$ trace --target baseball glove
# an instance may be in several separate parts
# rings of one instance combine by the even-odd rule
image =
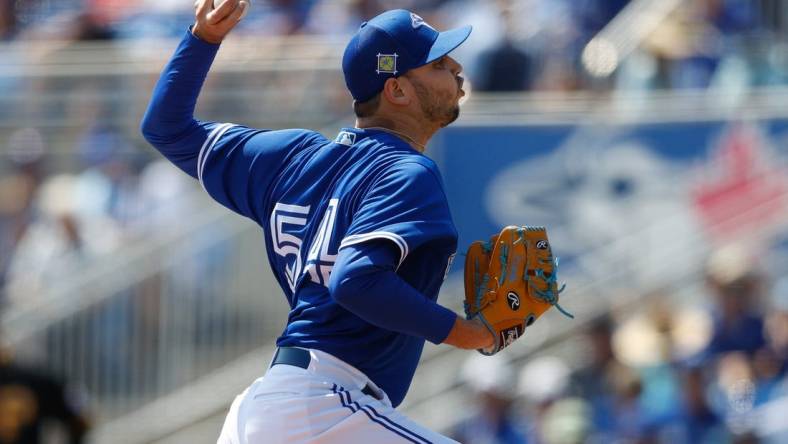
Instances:
[[[546,311],[555,305],[565,316],[574,317],[558,305],[559,294],[563,291],[565,285],[559,289],[557,283],[558,259],[553,257],[545,227],[509,226],[486,242],[480,241],[473,242],[467,251],[464,274],[465,284],[465,312],[468,319],[478,316],[497,339],[491,348],[478,350],[485,355],[492,355],[509,345],[522,335],[527,327]]]

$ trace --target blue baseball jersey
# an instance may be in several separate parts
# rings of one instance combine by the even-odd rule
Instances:
[[[435,163],[395,135],[382,130],[345,128],[331,141],[315,131],[296,129],[273,131],[252,129],[237,125],[195,121],[192,116],[195,102],[218,46],[207,44],[188,33],[160,78],[141,127],[147,139],[178,167],[199,180],[206,191],[221,204],[257,222],[263,228],[267,258],[290,306],[288,324],[276,343],[280,346],[294,346],[323,350],[356,367],[387,392],[395,407],[404,399],[419,360],[425,339],[438,343],[444,340],[457,315],[435,302],[457,247],[457,233],[451,217],[440,175]],[[400,312],[395,305],[386,305],[392,323],[373,323],[339,304],[329,289],[329,282],[340,252],[385,243],[396,251],[395,278],[406,282],[391,282],[407,311]],[[358,294],[362,301],[374,303],[379,294]],[[380,324],[397,326],[384,329]]]
[[[216,135],[204,148],[198,168],[198,177],[207,191],[222,204],[257,221],[263,227],[269,262],[291,307],[287,327],[277,342],[279,346],[296,346],[319,349],[336,356],[361,370],[388,393],[393,402],[401,401],[410,383],[422,350],[424,339],[375,327],[337,304],[328,291],[328,280],[339,250],[348,246],[379,240],[393,243],[399,253],[397,275],[434,302],[456,249],[457,234],[451,218],[441,179],[435,164],[397,137],[381,131],[344,128],[333,142],[312,131],[294,130],[262,132],[236,126],[220,125],[213,128]]]

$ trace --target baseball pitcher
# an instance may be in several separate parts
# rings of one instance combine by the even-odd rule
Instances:
[[[437,165],[423,154],[428,139],[459,116],[459,99],[464,95],[460,64],[447,55],[471,35],[469,26],[440,33],[411,11],[391,10],[363,23],[347,45],[342,62],[345,82],[354,100],[355,127],[341,129],[333,140],[311,130],[293,129],[274,131],[248,128],[237,124],[199,121],[192,117],[198,95],[220,45],[250,6],[245,0],[197,1],[195,23],[184,36],[156,86],[141,128],[146,139],[177,167],[198,180],[215,201],[261,225],[270,264],[290,307],[287,325],[277,341],[278,349],[267,371],[232,402],[218,443],[440,443],[455,442],[419,425],[394,410],[406,395],[426,340],[491,354],[506,345],[528,317],[528,294],[518,294],[519,322],[498,323],[495,301],[511,307],[515,285],[482,287],[475,282],[467,319],[436,303],[439,289],[456,252],[457,238]],[[481,275],[497,267],[484,265]],[[482,253],[473,257],[492,261]],[[549,293],[550,284],[538,288]]]

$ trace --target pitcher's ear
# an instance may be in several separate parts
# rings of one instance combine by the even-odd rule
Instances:
[[[410,104],[410,96],[409,92],[413,90],[412,86],[403,75],[400,77],[393,77],[386,80],[382,93],[387,100],[393,104],[402,106],[406,106]]]

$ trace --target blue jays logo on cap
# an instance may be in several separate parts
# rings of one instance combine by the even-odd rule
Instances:
[[[467,26],[442,32],[436,30],[416,14],[406,10],[399,9],[385,12],[362,24],[345,49],[342,64],[346,84],[355,101],[365,102],[381,91],[386,80],[404,74],[410,70],[430,63],[446,55],[467,39],[471,32],[471,27]]]
[[[376,72],[377,74],[386,73],[397,74],[397,62],[398,54],[394,53],[395,54],[377,54],[377,67]]]
[[[423,25],[428,27],[432,29],[434,29],[434,28],[424,21],[421,17],[414,13],[411,13],[410,15],[413,29],[414,28],[418,28],[418,27]]]

